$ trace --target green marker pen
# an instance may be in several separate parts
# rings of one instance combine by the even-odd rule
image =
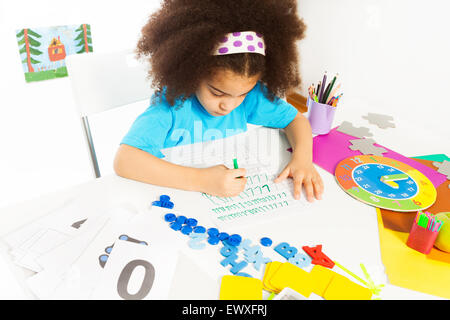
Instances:
[[[234,169],[238,169],[239,168],[238,165],[237,160],[235,157],[233,160]],[[241,175],[240,177],[236,177],[239,178],[243,178]]]

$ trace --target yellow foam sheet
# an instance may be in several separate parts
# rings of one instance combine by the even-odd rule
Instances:
[[[263,278],[263,288],[268,291],[271,292],[278,293],[281,291],[276,288],[272,287],[269,281],[269,280],[282,264],[282,262],[274,261],[266,264],[265,271]]]
[[[278,269],[268,280],[271,286],[275,288],[280,291],[286,287],[288,287],[296,291],[306,297],[309,297],[312,291],[313,286],[312,284],[312,280],[309,273],[298,267],[288,262],[284,262]]]
[[[417,291],[450,299],[450,269],[448,263],[431,259],[427,259],[427,256],[407,246],[406,244],[409,233],[395,231],[384,228],[382,217],[379,209],[377,207],[377,217],[380,241],[381,257],[386,270],[390,284]]]
[[[222,276],[220,292],[220,300],[262,300],[262,283],[260,279],[253,278],[247,277],[230,275]]]
[[[372,296],[372,292],[367,288],[360,285],[350,280],[346,277],[336,273],[332,279],[330,283],[324,292],[323,297],[327,300],[370,300]]]
[[[312,285],[312,292],[322,297],[323,297],[326,290],[328,286],[334,277],[337,273],[327,268],[320,265],[315,265],[310,272],[310,276]]]

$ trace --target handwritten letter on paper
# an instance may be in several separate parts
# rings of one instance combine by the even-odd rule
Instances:
[[[249,171],[246,188],[242,193],[235,197],[221,197],[213,196],[203,193],[202,196],[209,201],[210,209],[215,221],[219,224],[240,220],[245,217],[258,216],[269,213],[273,214],[279,211],[278,209],[285,209],[289,207],[299,207],[306,206],[306,202],[302,200],[295,200],[293,196],[293,186],[292,181],[288,180],[275,184],[273,181],[278,174],[266,172],[258,168]]]

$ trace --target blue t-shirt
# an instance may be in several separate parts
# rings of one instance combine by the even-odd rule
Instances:
[[[178,100],[173,107],[169,105],[164,96],[152,99],[153,103],[135,120],[130,129],[121,142],[145,151],[162,159],[165,155],[159,150],[175,146],[224,138],[247,131],[247,123],[275,128],[285,128],[297,115],[297,109],[278,97],[272,102],[265,95],[263,91],[268,89],[258,82],[255,87],[249,92],[241,104],[228,114],[224,116],[212,116],[202,106],[195,95],[182,102]]]

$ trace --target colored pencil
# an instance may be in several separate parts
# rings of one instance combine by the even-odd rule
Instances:
[[[335,106],[337,106],[337,104],[338,104],[341,97],[342,97],[343,93],[340,94],[340,95],[336,97],[335,102]]]
[[[332,81],[327,88],[324,95],[323,99],[323,103],[327,103],[325,102],[327,101],[331,91],[336,81],[336,79],[338,75],[337,73],[336,76],[335,75]]]
[[[328,104],[330,100],[334,97],[336,93],[339,89],[341,85],[340,82],[331,92],[327,101]]]
[[[318,98],[320,97],[321,83],[321,81],[318,82],[318,87],[316,91],[316,94]]]
[[[325,71],[322,82],[319,95],[318,98],[320,103],[322,100],[323,92],[324,92],[327,78],[326,71]]]
[[[330,87],[330,83],[329,82],[326,88],[323,93],[322,100],[321,98],[321,103],[325,103],[325,100],[326,94],[328,91]]]
[[[309,96],[312,100],[313,99],[314,91],[314,87],[312,84],[308,89]]]

